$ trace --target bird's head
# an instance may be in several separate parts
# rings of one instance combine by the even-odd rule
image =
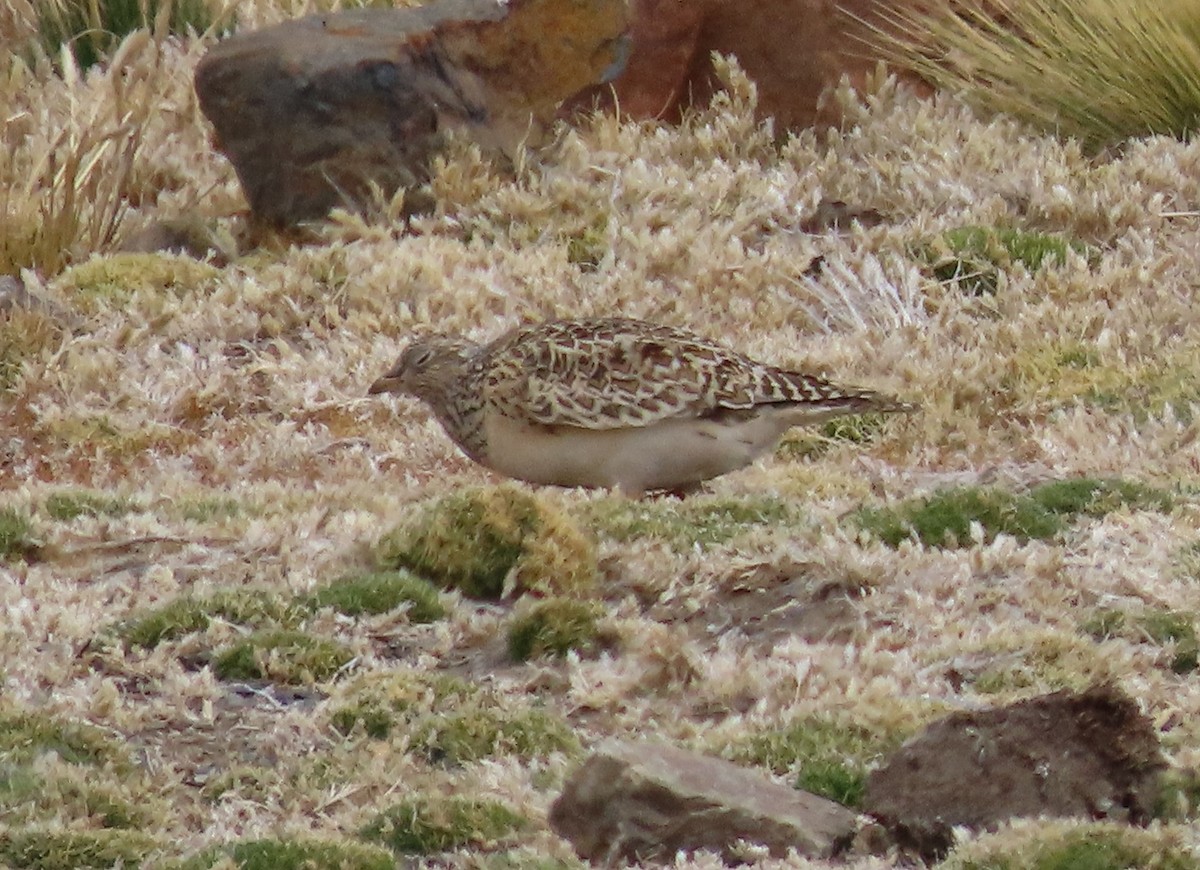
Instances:
[[[409,395],[425,400],[433,400],[447,393],[466,376],[469,362],[479,349],[478,344],[458,336],[432,335],[413,341],[403,350],[392,368],[370,385],[368,395],[391,393]]]

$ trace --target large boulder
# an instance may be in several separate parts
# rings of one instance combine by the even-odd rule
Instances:
[[[359,207],[375,185],[386,194],[422,183],[448,129],[462,130],[485,148],[509,154],[551,119],[559,103],[585,86],[613,77],[624,61],[627,0],[512,0],[505,7],[494,0],[436,0],[416,8],[355,10],[309,16],[227,38],[212,49],[197,66],[195,84],[201,107],[215,128],[217,147],[231,159],[255,216],[271,224],[286,225],[323,216],[334,206]]]
[[[552,830],[571,841],[578,855],[593,862],[671,862],[677,852],[708,850],[720,853],[729,862],[746,858],[746,849],[760,849],[778,858],[792,850],[810,857],[829,858],[849,848],[859,828],[855,812],[822,797],[775,783],[762,774],[716,758],[657,742],[611,741],[602,745],[569,780],[549,811]]]

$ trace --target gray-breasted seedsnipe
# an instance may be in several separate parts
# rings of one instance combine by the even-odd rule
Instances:
[[[719,344],[675,328],[628,319],[556,320],[517,329],[483,346],[454,335],[421,337],[405,348],[393,368],[370,386],[369,394],[398,393],[425,400],[450,437],[472,459],[504,475],[539,484],[616,488],[635,498],[650,490],[685,490],[705,480],[741,468],[772,448],[788,428],[848,413],[913,411],[913,406],[871,391],[836,386],[820,378],[759,363]]]

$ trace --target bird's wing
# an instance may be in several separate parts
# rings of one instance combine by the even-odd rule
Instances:
[[[749,409],[761,404],[822,402],[866,393],[842,390],[822,380],[760,364],[718,345],[673,328],[614,318],[588,321],[553,321],[513,332],[493,344],[484,385],[485,401],[510,416],[545,425],[567,425],[593,429],[641,427],[670,418],[707,416],[721,412]]]

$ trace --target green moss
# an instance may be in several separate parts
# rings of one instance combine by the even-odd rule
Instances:
[[[1,508],[0,513],[0,560],[23,559],[34,557],[40,552],[41,546],[35,538],[32,522],[26,514],[14,508]]]
[[[891,508],[860,510],[855,519],[859,526],[892,547],[913,536],[927,546],[963,546],[969,543],[971,524],[978,523],[986,541],[1004,533],[1025,540],[1046,540],[1056,536],[1077,514],[1098,517],[1124,506],[1140,509],[1169,510],[1174,504],[1173,497],[1162,491],[1129,481],[1081,478],[1045,483],[1021,495],[994,488],[965,487],[942,490],[924,498],[909,500]]]
[[[1125,637],[1132,641],[1145,641],[1169,649],[1171,653],[1169,668],[1177,674],[1186,674],[1196,670],[1200,656],[1200,641],[1197,637],[1194,614],[1164,609],[1148,608],[1139,613],[1129,612],[1113,609],[1101,609],[1092,614],[1081,626],[1083,631],[1099,640],[1115,637]]]
[[[347,701],[338,706],[331,715],[331,724],[340,734],[349,735],[359,728],[368,736],[375,739],[385,739],[398,726],[408,725],[419,716],[434,709],[443,710],[455,709],[478,694],[477,687],[450,675],[423,672],[399,671],[364,675],[346,689]]]
[[[1082,691],[1092,684],[1114,679],[1108,660],[1094,644],[1074,634],[1052,630],[1034,630],[1007,636],[1001,641],[990,642],[978,648],[963,650],[965,656],[992,660],[995,664],[980,671],[969,680],[974,692],[987,695],[1004,694],[1035,689],[1046,692],[1064,689]]]
[[[817,459],[838,444],[865,444],[874,441],[883,432],[890,415],[868,413],[829,420],[815,430],[800,428],[795,429],[784,438],[777,449],[777,454],[787,459]]]
[[[796,511],[786,501],[777,498],[741,499],[710,498],[666,499],[636,502],[616,497],[596,501],[590,511],[590,522],[597,532],[607,538],[619,541],[629,541],[644,538],[656,538],[679,544],[696,544],[706,546],[724,543],[754,528],[786,524],[796,519]]]
[[[239,841],[208,850],[190,859],[181,866],[181,870],[206,870],[217,865],[229,866],[228,861],[238,870],[393,870],[395,862],[391,852],[370,845],[348,841],[293,839],[283,839]]]
[[[1185,822],[1194,821],[1200,808],[1200,772],[1192,768],[1167,771],[1160,779],[1159,785],[1160,789],[1153,812],[1154,817],[1166,821],[1178,821]]]
[[[597,620],[602,611],[597,603],[563,598],[552,598],[540,601],[513,616],[508,627],[507,638],[509,655],[515,660],[521,662],[545,656],[564,656],[572,650],[584,653],[595,650],[601,640]]]
[[[478,846],[490,845],[528,827],[528,820],[495,801],[456,797],[444,799],[417,799],[392,806],[371,820],[359,833],[362,838],[385,845],[397,854],[429,855],[469,845]]]
[[[939,867],[957,870],[1152,870],[1198,870],[1200,861],[1184,848],[1163,843],[1152,834],[1134,829],[1097,824],[1053,834],[1040,841],[1035,841],[1018,850],[1007,847],[992,854],[977,858],[961,859],[953,855]]]
[[[411,750],[422,755],[432,763],[459,765],[498,755],[509,755],[525,758],[541,757],[554,752],[576,753],[580,746],[571,728],[559,717],[546,711],[528,708],[508,711],[477,701],[450,713],[423,717],[414,726],[410,744]]]
[[[568,262],[585,272],[595,271],[609,250],[607,227],[608,223],[607,215],[601,215],[594,223],[574,233],[565,236]]]
[[[289,684],[303,684],[328,680],[354,658],[353,653],[341,643],[295,630],[281,629],[269,629],[256,632],[218,653],[212,662],[213,672],[222,680],[243,680],[266,679]]]
[[[57,57],[62,45],[70,47],[79,65],[85,69],[102,60],[131,32],[154,25],[161,8],[165,8],[168,4],[159,0],[107,0],[92,4],[85,0],[55,0],[35,4],[38,14],[38,41],[43,51],[51,57]],[[217,26],[217,33],[226,33],[229,27],[219,27],[211,5],[205,0],[173,0],[169,5],[168,28],[171,33],[182,36],[190,30],[200,34]]]
[[[428,581],[402,570],[369,573],[343,578],[317,590],[306,598],[307,605],[314,609],[329,607],[345,615],[383,614],[407,604],[406,615],[412,623],[429,623],[445,617],[445,610],[440,601],[438,590]]]
[[[134,505],[127,499],[114,497],[88,491],[81,490],[56,492],[47,497],[44,510],[54,519],[60,521],[70,521],[81,516],[98,517],[115,517],[123,515],[135,509]]]
[[[892,548],[913,536],[927,546],[959,547],[971,544],[971,525],[978,523],[987,541],[1002,533],[1025,539],[1050,539],[1063,528],[1063,519],[1035,502],[998,489],[964,487],[940,491],[927,498],[910,500],[886,509],[862,509],[856,516],[857,524]]]
[[[199,498],[198,499],[181,503],[177,508],[180,515],[183,519],[202,523],[230,519],[241,515],[244,511],[243,505],[235,499],[225,497]]]
[[[0,830],[0,864],[12,868],[28,868],[32,870],[76,870],[80,868],[102,868],[106,870],[113,867],[136,868],[159,850],[156,840],[137,832],[120,830],[76,830],[26,828],[20,829]]]
[[[176,639],[191,633],[206,630],[215,618],[248,628],[261,628],[274,625],[294,626],[299,620],[303,610],[289,605],[271,591],[260,589],[244,588],[236,590],[218,592],[207,596],[186,595],[136,615],[116,627],[116,635],[131,647],[152,648],[163,642]]]
[[[379,544],[378,559],[383,568],[406,568],[474,598],[495,599],[505,593],[507,584],[517,591],[534,590],[544,593],[584,594],[593,589],[598,571],[595,543],[565,513],[514,485],[473,489],[443,497],[422,509],[413,520],[387,535]]]
[[[102,730],[89,724],[65,721],[56,717],[36,712],[10,712],[0,714],[0,762],[15,765],[27,764],[43,754],[52,752],[69,764],[92,766],[114,765],[121,769],[128,765],[128,758],[118,745]]]
[[[962,291],[971,295],[994,294],[998,288],[1002,273],[1017,263],[1032,272],[1050,264],[1060,265],[1066,263],[1068,251],[1086,252],[1086,245],[1056,236],[1005,228],[968,226],[949,230],[926,247],[923,258],[931,264],[934,276],[941,282],[956,282]]]
[[[808,717],[788,724],[781,728],[768,730],[742,739],[728,747],[725,754],[738,763],[764,766],[781,775],[795,774],[797,787],[829,798],[850,807],[857,807],[861,801],[870,764],[899,745],[906,735],[880,733],[863,727],[841,723],[822,717]]]
[[[183,295],[215,280],[221,272],[213,266],[185,256],[170,254],[118,253],[102,257],[95,257],[65,271],[61,279],[67,286],[72,287],[82,301],[116,303],[125,302],[137,292],[153,292]]]
[[[206,801],[217,803],[227,794],[235,794],[241,797],[263,802],[270,796],[272,789],[276,787],[281,777],[277,769],[247,765],[241,765],[225,771],[206,782],[200,792]]]
[[[55,318],[45,311],[21,307],[12,307],[0,316],[0,391],[8,390],[15,384],[25,363],[32,362],[62,343],[65,328]],[[3,261],[6,245],[0,241],[0,261]],[[0,267],[0,273],[6,271]]]
[[[38,820],[85,820],[92,825],[104,828],[139,829],[149,824],[151,820],[144,807],[144,801],[136,804],[126,797],[119,788],[100,782],[81,782],[61,776],[40,774],[32,765],[12,766],[0,764],[0,815],[9,827]]]

